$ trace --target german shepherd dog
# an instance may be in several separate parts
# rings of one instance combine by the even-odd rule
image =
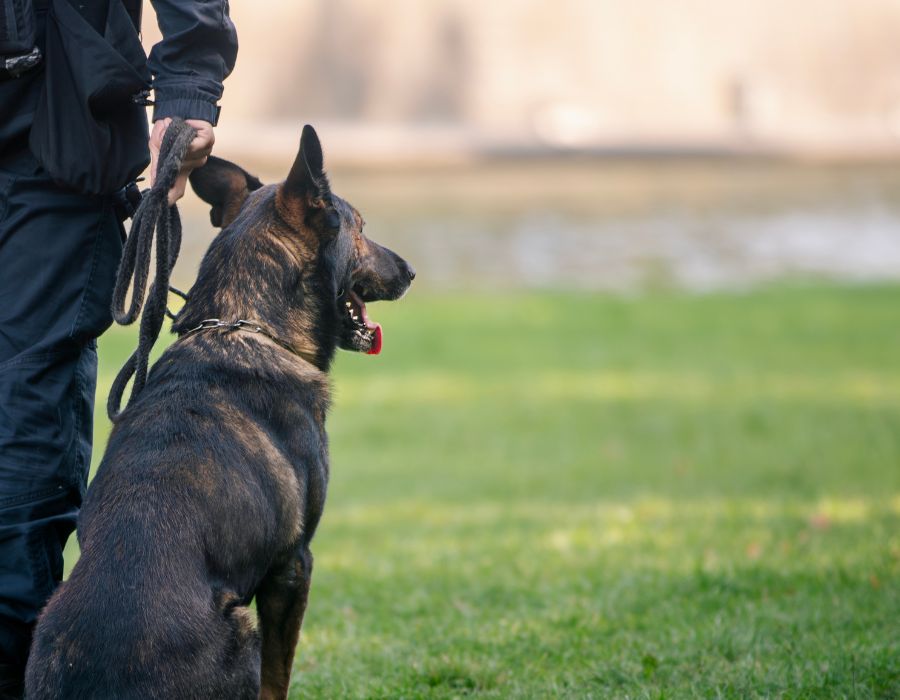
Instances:
[[[309,547],[323,510],[329,471],[325,419],[330,397],[327,373],[337,348],[375,354],[381,347],[381,327],[367,317],[366,302],[397,299],[405,293],[416,273],[401,257],[364,237],[361,214],[330,190],[317,134],[307,125],[291,172],[282,184],[265,186],[238,166],[215,157],[190,177],[193,188],[211,207],[212,224],[223,227],[203,259],[197,279],[172,329],[180,336],[153,366],[145,389],[116,422],[98,472],[86,496],[77,527],[82,554],[69,579],[58,587],[39,619],[25,677],[28,700],[72,698],[172,699],[286,698],[314,562]],[[256,615],[247,607],[255,597]]]

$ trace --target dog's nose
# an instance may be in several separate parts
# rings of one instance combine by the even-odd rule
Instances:
[[[416,276],[416,272],[414,268],[408,263],[406,263],[407,273],[410,281],[414,280]]]

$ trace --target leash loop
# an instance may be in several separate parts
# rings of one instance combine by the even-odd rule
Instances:
[[[131,230],[126,240],[113,294],[112,313],[114,320],[121,325],[130,325],[140,316],[138,346],[118,373],[111,388],[107,404],[108,417],[114,422],[119,416],[122,399],[127,382],[133,377],[134,381],[127,405],[131,405],[146,385],[150,351],[158,338],[167,310],[167,295],[169,291],[169,280],[180,249],[182,232],[181,221],[177,206],[168,206],[168,192],[174,185],[191,142],[197,132],[180,118],[173,118],[164,135],[160,150],[156,180],[152,188],[146,191],[133,218]],[[155,276],[145,300],[150,263],[154,240],[156,249]],[[126,310],[126,297],[130,287],[132,291],[130,303]]]

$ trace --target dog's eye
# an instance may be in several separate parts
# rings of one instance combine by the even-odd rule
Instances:
[[[329,230],[338,230],[340,227],[340,217],[334,209],[331,209],[327,212],[325,221],[326,225]]]
[[[340,287],[337,293],[338,298],[344,297],[345,289],[344,287]]]

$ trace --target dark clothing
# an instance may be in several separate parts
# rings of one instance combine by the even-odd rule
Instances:
[[[92,197],[60,191],[26,151],[13,158],[0,160],[0,348],[0,663],[24,663],[30,626],[62,574],[62,550],[72,530],[85,487],[90,460],[97,358],[95,338],[111,324],[110,299],[125,232],[114,213],[112,197]]]
[[[235,27],[228,17],[228,0],[152,0],[163,39],[152,49],[148,61],[153,80],[155,104],[153,114],[153,120],[174,116],[204,120],[216,125],[219,112],[217,105],[223,90],[223,81],[234,67],[238,47]],[[0,155],[15,151],[24,143],[33,118],[42,82],[42,67],[34,72],[17,79],[0,81]],[[98,11],[98,5],[103,9],[110,0],[87,0],[75,4],[90,23],[96,25],[96,17],[106,17],[105,11]],[[46,3],[38,3],[37,15],[38,47],[44,48],[46,22]]]
[[[7,154],[19,151],[27,146],[28,132],[33,121],[39,98],[43,75],[42,63],[38,68],[15,79],[0,80],[0,158]],[[36,9],[37,46],[43,51],[45,47],[47,9]]]
[[[63,189],[52,181],[28,150],[28,134],[43,83],[43,68],[18,79],[0,81],[0,693],[9,668],[23,672],[33,621],[63,575],[62,551],[74,525],[86,484],[91,454],[93,409],[97,368],[96,339],[109,325],[111,296],[124,236],[111,196],[89,196]],[[216,122],[223,80],[234,66],[237,48],[235,30],[228,16],[228,0],[153,0],[164,39],[153,49],[149,62],[156,92],[154,119],[175,116]],[[106,0],[72,2],[88,21],[105,16]],[[38,46],[42,46],[46,35],[46,1],[37,1]]]
[[[148,64],[154,78],[155,102],[153,120],[174,116],[204,120],[216,125],[219,110],[216,105],[223,93],[223,81],[231,72],[235,64],[238,46],[235,29],[229,17],[227,0],[152,0],[163,39],[151,51]]]

